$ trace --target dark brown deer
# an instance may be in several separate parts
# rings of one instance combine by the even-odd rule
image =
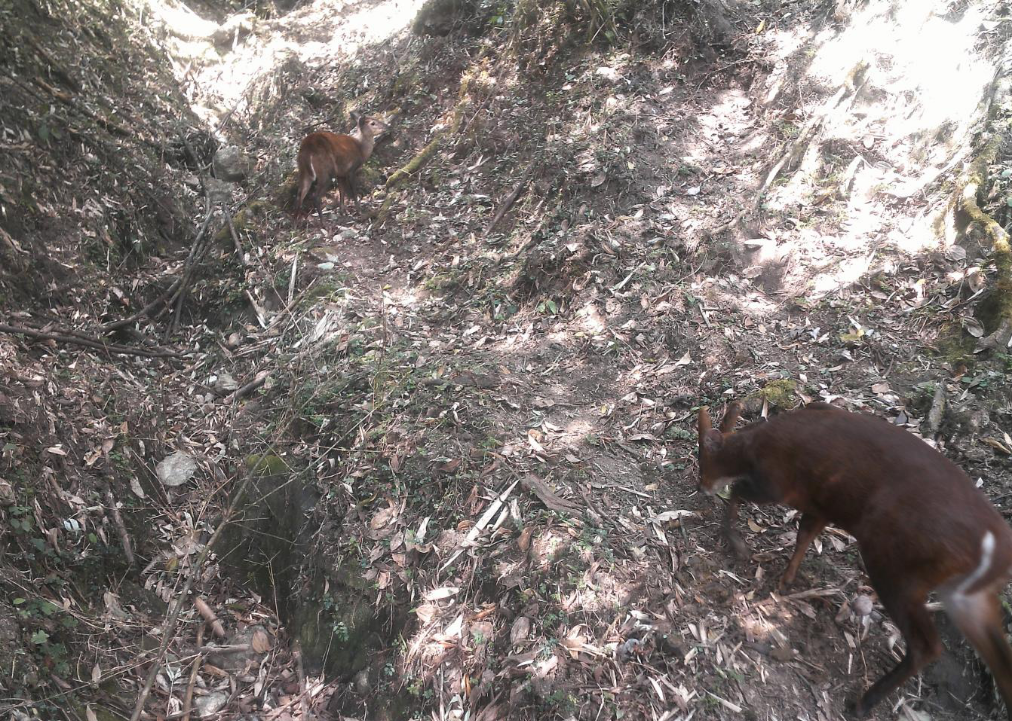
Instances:
[[[1004,634],[999,592],[1012,577],[1012,531],[989,501],[960,468],[915,436],[879,418],[848,412],[822,402],[733,431],[741,406],[731,404],[718,430],[712,427],[707,407],[699,409],[699,488],[710,496],[727,484],[733,484],[724,527],[732,546],[741,553],[746,547],[735,527],[740,502],[781,503],[802,512],[795,549],[780,582],[782,586],[792,583],[808,546],[830,522],[856,537],[868,576],[881,602],[905,638],[906,651],[900,663],[872,685],[849,710],[859,718],[941,654],[941,641],[925,602],[929,593],[936,590],[948,614],[989,667],[1012,720],[1012,650]]]

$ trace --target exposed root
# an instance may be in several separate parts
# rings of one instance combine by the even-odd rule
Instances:
[[[777,163],[772,167],[755,197],[755,204],[758,205],[763,196],[785,167],[790,167],[796,164],[802,157],[821,127],[825,119],[832,113],[840,111],[840,106],[846,99],[855,97],[864,81],[868,65],[867,61],[862,60],[853,67],[843,84],[829,101],[824,104],[821,110],[806,121],[800,132]]]
[[[979,340],[975,352],[980,352],[1008,346],[1012,339],[1012,245],[1006,230],[981,208],[976,198],[987,186],[989,166],[995,162],[1005,137],[1000,122],[999,113],[1010,93],[1010,79],[1006,76],[996,80],[988,97],[989,104],[985,134],[987,141],[964,175],[957,182],[948,211],[948,220],[957,233],[964,234],[972,228],[978,230],[989,243],[997,277],[992,292],[991,307],[997,309],[996,316],[997,322],[988,335]]]
[[[427,145],[406,164],[401,168],[394,172],[388,179],[385,185],[386,189],[390,190],[395,188],[401,184],[411,175],[417,172],[432,156],[441,144],[443,137],[441,133]]]

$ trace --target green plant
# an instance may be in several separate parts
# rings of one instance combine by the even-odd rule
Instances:
[[[342,643],[348,642],[350,635],[349,630],[343,621],[333,623],[333,635]]]
[[[27,534],[33,529],[33,522],[32,518],[29,514],[31,509],[25,506],[19,506],[15,505],[10,507],[9,511],[10,515],[9,523],[12,529],[17,533]]]
[[[554,316],[558,314],[558,304],[553,300],[549,299],[539,303],[537,307],[537,312],[541,314],[550,314]]]

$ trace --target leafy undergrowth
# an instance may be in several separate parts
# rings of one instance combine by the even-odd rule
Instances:
[[[526,4],[416,37],[405,28],[383,39],[377,21],[405,15],[394,2],[321,3],[241,26],[223,59],[193,52],[192,92],[205,106],[230,108],[220,131],[260,159],[240,196],[259,213],[238,217],[244,264],[233,263],[230,239],[206,259],[174,341],[179,361],[118,360],[1,338],[0,426],[6,514],[8,625],[0,629],[31,651],[12,660],[22,711],[128,716],[151,667],[157,670],[147,712],[179,715],[192,697],[199,713],[297,717],[341,713],[354,718],[841,718],[844,705],[899,658],[898,632],[874,600],[852,538],[831,528],[815,543],[789,596],[774,591],[795,536],[795,513],[782,507],[747,508],[742,521],[752,556],[736,561],[719,538],[722,504],[695,493],[695,409],[743,398],[750,419],[817,399],[885,416],[945,450],[1006,510],[1010,496],[1007,355],[974,356],[972,338],[984,333],[971,314],[991,275],[985,248],[936,242],[931,220],[946,204],[947,171],[972,150],[973,120],[929,113],[900,41],[877,54],[846,44],[874,27],[900,33],[912,3],[895,3],[896,18],[868,7],[792,10],[756,6],[736,18],[733,47],[705,45],[696,17],[650,3],[619,8],[614,17],[567,12],[561,2],[535,18]],[[342,127],[349,109],[383,113],[393,127],[364,171],[369,215],[292,223],[283,207],[299,138],[312,126]],[[983,719],[996,712],[962,640],[950,633],[954,652],[878,710],[879,718]],[[966,30],[970,65],[986,64],[998,44],[990,4],[922,11],[924,28]],[[161,484],[154,466],[173,450],[198,458],[197,478],[175,488]],[[78,322],[98,324],[107,290],[99,283],[80,290]],[[151,258],[135,277],[158,288],[163,262]],[[435,151],[387,189],[382,181],[428,148]],[[158,627],[176,601],[184,601],[180,625]],[[207,625],[196,596],[218,615],[222,634]],[[227,529],[207,559],[201,553],[220,527]],[[152,337],[165,330],[165,318],[140,327]]]

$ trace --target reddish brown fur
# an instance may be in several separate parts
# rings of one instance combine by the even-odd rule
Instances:
[[[925,602],[929,592],[937,589],[951,617],[988,665],[1012,718],[1012,651],[1003,632],[998,593],[1012,577],[1012,531],[994,507],[957,466],[921,440],[886,421],[820,403],[732,432],[740,407],[732,404],[719,431],[712,428],[706,408],[699,413],[700,489],[713,494],[721,481],[734,480],[724,526],[733,547],[741,552],[745,547],[734,526],[741,500],[784,504],[802,511],[795,551],[780,583],[791,584],[810,541],[830,522],[856,537],[872,586],[907,642],[904,659],[866,692],[853,709],[859,718],[939,655],[942,644]],[[983,569],[983,538],[993,533],[993,549],[989,564]]]
[[[301,212],[303,203],[313,187],[312,199],[322,223],[321,199],[332,178],[336,178],[339,188],[341,210],[345,211],[345,198],[350,195],[359,211],[358,195],[355,183],[355,173],[370,157],[373,149],[375,136],[388,127],[373,116],[356,117],[356,128],[351,135],[342,135],[329,132],[315,132],[308,135],[302,142],[297,156],[298,186],[296,213]]]

